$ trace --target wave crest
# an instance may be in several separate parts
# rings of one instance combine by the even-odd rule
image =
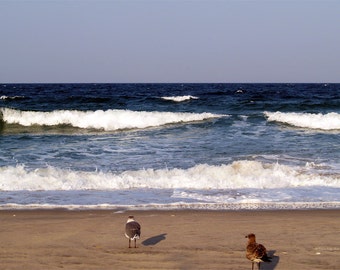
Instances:
[[[294,113],[272,112],[264,112],[265,115],[269,121],[279,122],[287,124],[298,127],[311,129],[330,130],[340,130],[340,114],[334,112],[325,114],[301,113]]]
[[[181,102],[193,99],[198,99],[200,98],[190,95],[186,95],[184,96],[176,96],[162,97],[163,100],[167,100],[177,102]]]
[[[223,117],[225,115],[220,115],[209,113],[186,113],[164,112],[131,111],[129,110],[106,110],[88,111],[66,110],[58,110],[50,112],[30,111],[23,111],[6,108],[0,108],[0,115],[2,115],[2,121],[8,124],[18,124],[24,126],[34,126],[32,125],[46,126],[69,125],[77,128],[92,129],[111,131],[126,129],[130,129],[154,127],[170,124],[189,122],[201,121],[213,118]]]
[[[0,96],[0,100],[14,100],[21,99],[25,99],[25,96],[10,96],[2,95],[4,96]]]

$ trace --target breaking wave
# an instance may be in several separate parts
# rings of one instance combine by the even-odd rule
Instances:
[[[128,110],[104,110],[89,111],[67,110],[56,110],[51,112],[31,111],[24,111],[7,108],[0,108],[0,117],[2,117],[2,121],[8,124],[18,124],[24,126],[31,126],[35,125],[42,126],[46,126],[69,125],[77,128],[92,129],[111,131],[126,129],[136,129],[141,128],[156,127],[169,124],[183,123],[190,122],[201,121],[213,118],[217,118],[225,116],[211,113],[197,113],[163,112],[132,111]]]
[[[340,176],[336,174],[327,174],[316,171],[308,165],[301,167],[296,167],[277,164],[268,164],[255,161],[248,161],[244,160],[218,166],[214,165],[201,164],[187,169],[146,169],[134,171],[127,171],[120,173],[94,171],[96,172],[75,171],[53,167],[49,167],[32,170],[28,170],[22,165],[0,167],[0,190],[5,191],[16,191],[21,190],[36,191],[59,190],[114,190],[139,189],[178,189],[201,190],[224,189],[243,189],[247,188],[264,189],[278,189],[309,187],[340,187]]]
[[[307,113],[294,113],[272,112],[264,112],[265,116],[267,117],[268,121],[273,121],[291,125],[297,127],[312,129],[329,130],[340,130],[340,114],[334,112],[325,114],[317,113],[319,114]]]

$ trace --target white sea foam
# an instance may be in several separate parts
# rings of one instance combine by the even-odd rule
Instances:
[[[187,95],[183,96],[176,96],[162,97],[162,99],[176,102],[181,102],[193,99],[198,99],[200,98],[190,95]]]
[[[223,117],[225,115],[220,115],[209,113],[194,113],[156,112],[121,110],[106,110],[88,111],[66,110],[58,110],[50,112],[32,111],[24,111],[6,108],[0,108],[0,116],[2,113],[2,120],[9,124],[18,124],[24,126],[40,125],[43,126],[70,125],[77,128],[94,129],[109,131],[140,128],[155,127],[170,124],[200,121],[213,118]]]
[[[249,203],[182,203],[160,204],[141,204],[133,205],[99,204],[85,205],[73,204],[67,205],[45,204],[8,204],[0,205],[0,210],[20,210],[49,209],[57,209],[80,210],[111,210],[115,213],[124,213],[125,211],[138,210],[180,210],[184,209],[197,210],[216,210],[214,211],[229,210],[235,211],[244,210],[278,210],[321,209],[340,209],[340,202],[335,201],[335,202],[283,202],[285,203],[277,202]]]
[[[188,169],[158,169],[160,170],[149,169],[133,171],[127,171],[120,173],[87,172],[67,170],[53,167],[40,168],[33,171],[28,170],[23,166],[8,166],[0,168],[0,190],[5,191],[10,191],[27,190],[32,191],[63,190],[116,190],[133,189],[137,188],[142,189],[195,189],[200,190],[223,189],[243,189],[247,188],[260,189],[278,189],[306,187],[340,187],[340,176],[336,174],[330,175],[326,175],[313,171],[308,165],[303,167],[296,167],[277,164],[266,164],[255,161],[238,161],[231,164],[216,166],[204,164],[198,165]]]
[[[268,120],[269,121],[273,121],[288,124],[293,126],[311,129],[330,130],[340,130],[340,114],[334,112],[325,114],[317,113],[319,114],[307,113],[294,113],[272,112],[266,112],[264,113]]]

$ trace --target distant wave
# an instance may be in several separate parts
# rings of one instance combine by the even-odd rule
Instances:
[[[197,97],[189,95],[184,95],[186,96],[176,96],[162,97],[162,99],[176,102],[181,102],[193,99],[200,99]]]
[[[0,116],[3,122],[10,124],[18,124],[24,126],[34,126],[32,125],[46,126],[69,125],[77,128],[92,129],[111,131],[126,129],[130,129],[154,127],[170,124],[202,121],[207,119],[223,117],[225,115],[220,115],[209,113],[194,113],[160,112],[133,111],[127,110],[106,110],[88,111],[66,110],[58,110],[50,112],[32,111],[24,111],[6,108],[0,108]]]
[[[340,130],[340,114],[334,112],[325,114],[299,113],[294,113],[272,112],[266,112],[264,113],[268,120],[269,121],[273,121],[288,124],[293,126],[311,129],[330,130]]]
[[[340,187],[340,176],[336,174],[324,174],[310,171],[308,164],[306,167],[296,167],[277,164],[267,164],[255,161],[248,161],[244,160],[218,166],[202,164],[186,169],[146,169],[134,171],[126,171],[121,173],[103,172],[92,172],[74,171],[52,167],[40,168],[32,171],[28,170],[22,165],[0,167],[0,190],[5,191],[15,191],[22,190],[37,191],[60,190],[115,190],[134,189],[138,188],[143,189],[187,189],[192,190],[233,189],[277,189],[315,187]]]
[[[25,96],[10,96],[2,95],[4,96],[0,96],[0,100],[12,100],[21,99],[25,99]]]

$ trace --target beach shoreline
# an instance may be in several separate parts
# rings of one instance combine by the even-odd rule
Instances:
[[[261,269],[338,269],[340,261],[340,238],[339,234],[340,210],[247,210],[237,211],[185,210],[142,210],[134,211],[50,209],[46,210],[0,210],[0,252],[2,269],[79,269],[244,269],[251,269],[251,263],[245,258],[246,234],[251,232],[256,234],[258,242],[264,244],[273,258],[272,263],[261,264]],[[142,227],[141,239],[137,241],[137,248],[128,249],[128,241],[124,234],[124,227],[128,215],[133,215]]]

